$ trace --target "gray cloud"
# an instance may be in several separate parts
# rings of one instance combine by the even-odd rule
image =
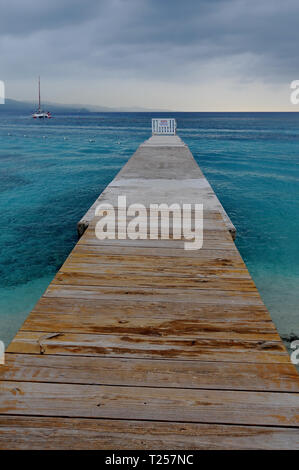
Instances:
[[[68,79],[89,77],[118,79],[125,78],[168,81],[172,83],[183,80],[187,82],[231,77],[235,80],[267,80],[274,83],[295,79],[298,68],[297,54],[299,2],[294,0],[208,0],[48,0],[1,0],[0,34],[1,74],[7,80],[27,79],[41,73],[49,77]]]
[[[101,5],[107,2],[92,0],[40,0],[2,0],[1,5],[0,26],[1,36],[8,34],[9,35],[23,36],[27,34],[32,34],[39,31],[50,30],[57,30],[66,26],[71,25],[75,26],[99,14]]]

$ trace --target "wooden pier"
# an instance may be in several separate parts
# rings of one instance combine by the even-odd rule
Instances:
[[[80,222],[78,228],[81,238],[7,349],[5,366],[0,366],[0,449],[299,449],[299,377],[234,243],[234,227],[188,148],[178,136],[154,136],[139,147],[136,152]],[[149,208],[149,203],[204,203],[204,240],[202,249],[195,251],[184,250],[183,240],[118,239],[101,241],[96,237],[94,209],[100,203],[110,203],[116,206],[118,195],[126,195],[128,204],[139,202]]]

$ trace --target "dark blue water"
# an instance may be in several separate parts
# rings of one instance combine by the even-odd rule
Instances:
[[[51,121],[37,122],[26,116],[0,116],[0,207],[1,211],[0,254],[0,338],[8,344],[76,242],[76,223],[128,159],[140,143],[150,136],[150,119],[164,114],[159,113],[105,113],[80,116],[57,116]],[[281,334],[286,335],[293,333],[299,337],[298,305],[299,295],[299,258],[298,239],[299,219],[299,115],[294,113],[166,113],[165,117],[177,117],[179,135],[185,140],[216,192],[237,229],[237,245]]]

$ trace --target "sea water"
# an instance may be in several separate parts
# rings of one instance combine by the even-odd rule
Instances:
[[[285,338],[299,338],[298,302],[299,298],[299,252],[298,245],[299,217],[299,115],[295,113],[101,113],[81,115],[57,115],[52,120],[34,121],[28,116],[0,115],[0,209],[1,219],[0,244],[0,339],[8,344],[50,282],[77,240],[75,225],[140,144],[150,136],[151,117],[176,117],[178,125],[178,133],[189,146],[195,158],[210,182],[237,230],[236,243],[281,335]]]

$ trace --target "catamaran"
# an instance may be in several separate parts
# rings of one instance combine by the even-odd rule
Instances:
[[[50,112],[46,112],[42,110],[41,106],[41,102],[40,85],[40,78],[39,76],[38,86],[39,98],[39,102],[38,109],[37,111],[33,113],[32,117],[35,119],[39,118],[40,119],[48,119],[52,117]]]

